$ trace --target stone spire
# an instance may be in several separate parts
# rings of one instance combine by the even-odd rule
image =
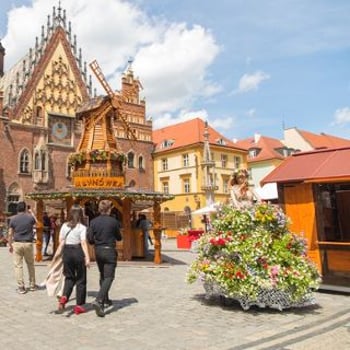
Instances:
[[[206,120],[205,125],[204,134],[203,159],[201,163],[202,170],[203,176],[203,183],[201,188],[205,193],[206,201],[206,205],[208,206],[214,203],[214,192],[219,188],[215,185],[216,181],[215,176],[215,161],[212,160],[210,148],[209,137],[209,132],[208,123]]]

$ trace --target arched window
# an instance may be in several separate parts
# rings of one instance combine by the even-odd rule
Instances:
[[[142,156],[139,156],[138,161],[138,168],[141,170],[145,169],[144,168],[144,160]]]
[[[40,170],[40,156],[39,152],[36,152],[34,156],[34,170]]]
[[[185,206],[184,209],[184,211],[186,215],[190,215],[191,213],[191,208],[189,206]]]
[[[66,166],[66,176],[67,178],[71,178],[72,176],[73,167],[72,166],[68,161],[67,159]]]
[[[8,192],[7,199],[7,211],[13,215],[17,213],[17,204],[20,199],[21,195],[21,191],[17,183],[14,183],[10,185],[7,192]]]
[[[23,150],[20,154],[20,161],[19,168],[19,172],[23,174],[28,174],[29,172],[29,168],[30,164],[29,159],[29,154],[28,150]]]
[[[47,150],[38,148],[34,152],[34,170],[37,171],[46,171],[48,168],[47,160],[48,160],[47,154]]]
[[[136,186],[136,182],[133,180],[131,180],[129,184],[130,189],[131,188],[134,188]]]
[[[46,152],[44,151],[42,151],[41,156],[41,170],[45,171],[47,166],[46,156]]]
[[[134,168],[134,154],[133,152],[129,152],[128,155],[128,168]]]

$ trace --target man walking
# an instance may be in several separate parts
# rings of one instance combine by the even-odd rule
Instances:
[[[25,295],[26,291],[23,275],[23,258],[25,261],[28,269],[29,279],[29,291],[36,291],[34,260],[34,249],[33,244],[34,232],[34,226],[36,222],[34,215],[26,212],[26,202],[19,202],[17,206],[17,214],[10,219],[8,237],[9,252],[13,254],[14,267],[15,271],[15,275],[17,282],[18,292]]]
[[[113,304],[108,294],[115,276],[115,272],[117,264],[117,258],[116,241],[120,241],[122,238],[120,231],[120,222],[114,217],[110,216],[113,204],[108,200],[102,200],[99,204],[98,208],[100,215],[95,218],[90,222],[90,226],[88,230],[88,242],[95,244],[95,250],[96,260],[100,275],[100,288],[95,301],[92,304],[98,317],[105,317],[104,306]]]

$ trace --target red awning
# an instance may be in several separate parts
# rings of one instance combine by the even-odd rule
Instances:
[[[350,147],[345,148],[329,149],[309,152],[297,153],[288,158],[276,168],[261,181],[261,185],[268,183],[275,182],[279,183],[292,182],[320,182],[327,181],[331,178],[333,182],[340,181],[350,181]]]

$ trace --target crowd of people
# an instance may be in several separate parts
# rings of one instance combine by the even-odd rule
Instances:
[[[69,211],[67,221],[62,224],[59,233],[59,244],[53,259],[51,268],[44,283],[50,296],[57,293],[61,282],[58,304],[57,313],[65,312],[66,305],[70,300],[74,287],[76,304],[73,309],[76,315],[86,312],[87,280],[87,270],[90,266],[90,260],[88,242],[94,245],[96,260],[99,271],[99,283],[100,287],[95,300],[91,303],[98,317],[105,317],[105,307],[113,305],[109,295],[109,291],[115,278],[115,272],[117,265],[117,257],[116,242],[122,240],[120,221],[111,213],[113,208],[112,202],[108,200],[101,200],[98,205],[99,215],[90,221],[89,225],[85,225],[83,209],[79,206],[73,206]],[[9,251],[13,256],[15,275],[19,294],[26,294],[23,272],[23,260],[27,264],[29,276],[29,291],[35,291],[37,287],[34,264],[34,247],[33,243],[35,228],[37,221],[35,216],[24,202],[19,202],[17,208],[17,214],[10,219],[9,226],[8,241]],[[53,227],[46,211],[43,220],[44,229],[43,230],[45,241],[44,254],[46,253]]]
[[[69,211],[67,221],[61,224],[59,234],[59,244],[52,261],[51,268],[43,285],[47,288],[48,295],[57,295],[59,300],[56,312],[61,313],[65,311],[66,305],[70,300],[75,286],[76,304],[73,309],[75,314],[86,313],[85,307],[87,292],[87,270],[90,266],[88,243],[94,245],[96,262],[99,270],[99,283],[100,287],[96,297],[92,304],[97,316],[105,317],[105,307],[111,306],[112,302],[108,295],[115,277],[115,273],[117,265],[117,255],[116,242],[122,240],[120,221],[114,211],[113,203],[109,200],[101,200],[98,204],[98,213],[97,217],[92,217],[89,211],[85,217],[83,209],[79,206],[73,206]],[[16,215],[11,218],[9,223],[8,242],[9,250],[13,255],[14,267],[18,293],[25,294],[26,290],[23,275],[23,261],[27,264],[29,279],[29,290],[34,292],[37,288],[34,264],[34,235],[37,219],[31,209],[23,202],[19,202]],[[254,192],[248,188],[248,172],[242,168],[234,173],[231,183],[231,205],[236,208],[243,208],[251,205],[259,199]],[[54,233],[57,225],[55,216],[49,217],[48,213],[44,212],[43,221],[44,256],[47,256],[50,240],[54,240]],[[136,222],[136,227],[142,231],[144,240],[145,254],[148,254],[149,244],[153,245],[149,232],[152,224],[144,214],[140,213]],[[206,217],[205,226],[205,232],[209,231]]]

